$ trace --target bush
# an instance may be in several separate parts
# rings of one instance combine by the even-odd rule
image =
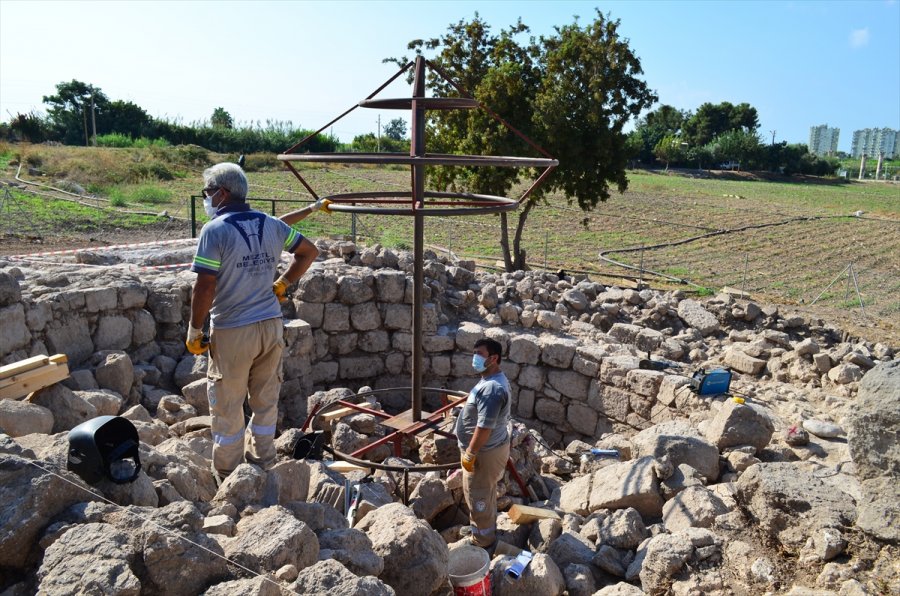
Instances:
[[[99,135],[95,138],[97,146],[103,147],[124,148],[132,147],[134,142],[131,137],[123,134],[116,132],[103,135]]]
[[[156,204],[165,203],[169,201],[172,195],[171,191],[151,185],[143,185],[134,189],[131,194],[132,199],[138,202],[150,204]]]

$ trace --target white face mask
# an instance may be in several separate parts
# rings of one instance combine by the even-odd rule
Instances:
[[[216,208],[213,206],[212,201],[213,197],[220,192],[217,190],[213,195],[204,197],[204,209],[207,215],[210,219],[214,218],[216,214]]]

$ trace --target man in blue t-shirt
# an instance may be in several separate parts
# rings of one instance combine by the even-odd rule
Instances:
[[[298,280],[318,256],[318,251],[312,243],[282,221],[251,209],[246,202],[248,187],[246,176],[238,164],[220,163],[204,171],[204,206],[211,219],[202,229],[192,267],[197,276],[192,295],[191,316],[186,343],[187,349],[195,355],[210,351],[207,383],[213,442],[213,471],[220,481],[244,460],[266,467],[275,461],[274,437],[277,419],[277,404],[281,382],[281,363],[283,347],[283,324],[280,304],[288,286]],[[293,253],[293,259],[287,271],[273,283],[282,251]],[[244,425],[243,402],[247,397],[252,414],[247,434]],[[210,318],[209,344],[204,342],[202,327],[208,314]]]
[[[493,548],[496,538],[496,490],[509,458],[510,448],[510,410],[511,392],[508,379],[500,369],[502,347],[496,340],[483,338],[475,343],[472,366],[481,375],[481,379],[471,391],[457,420],[455,430],[461,452],[461,465],[463,469],[463,495],[470,512],[472,536],[470,541],[477,546],[489,549]]]

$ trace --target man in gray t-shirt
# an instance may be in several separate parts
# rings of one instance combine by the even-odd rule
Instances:
[[[245,174],[237,164],[220,163],[204,171],[204,205],[211,220],[202,230],[191,270],[198,274],[193,288],[186,348],[194,354],[210,353],[207,375],[207,391],[211,417],[213,472],[220,481],[243,460],[266,467],[275,461],[274,435],[277,421],[277,404],[281,382],[281,361],[284,342],[280,302],[287,287],[301,277],[318,255],[316,247],[284,222],[250,208],[246,201],[248,186]],[[291,265],[273,284],[282,251],[293,253]],[[243,407],[246,399],[252,412],[248,433],[245,429]],[[208,314],[211,330],[208,344],[204,343],[202,328]]]
[[[461,452],[461,465],[463,469],[463,495],[470,512],[472,535],[471,542],[477,546],[490,549],[496,541],[496,488],[508,461],[510,449],[510,412],[511,392],[508,380],[500,368],[502,346],[497,341],[490,339],[481,339],[476,342],[473,357],[473,368],[480,373],[482,378],[469,394],[456,423],[455,432]]]

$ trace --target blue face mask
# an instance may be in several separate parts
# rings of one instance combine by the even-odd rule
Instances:
[[[482,356],[478,354],[474,354],[472,361],[472,366],[475,371],[480,373],[486,370],[486,359]]]

